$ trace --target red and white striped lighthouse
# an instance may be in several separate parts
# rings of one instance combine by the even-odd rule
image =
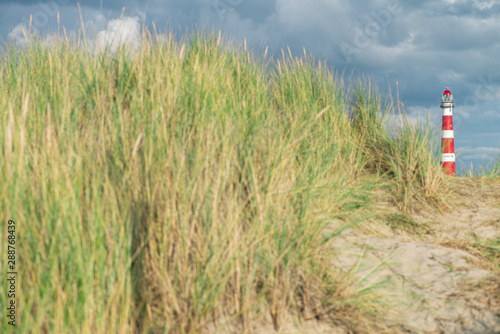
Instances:
[[[456,176],[455,154],[454,143],[453,118],[453,106],[454,108],[453,98],[452,94],[448,88],[446,88],[443,94],[441,104],[440,106],[443,110],[442,133],[442,155],[441,159],[442,167],[445,173],[448,175]]]

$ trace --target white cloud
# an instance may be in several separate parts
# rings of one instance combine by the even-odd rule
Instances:
[[[107,26],[106,18],[100,13],[98,13],[94,15],[93,19],[87,20],[85,23],[85,30],[86,34],[91,36],[95,36],[98,32],[106,30]]]
[[[15,43],[21,46],[26,46],[31,40],[31,33],[29,29],[23,24],[19,24],[16,26],[9,32],[8,37],[8,41]]]
[[[495,119],[500,119],[500,111],[498,110],[489,110],[485,112],[484,112],[483,116],[486,118]]]
[[[474,5],[481,10],[490,9],[495,3],[495,1],[490,1],[478,0],[474,0]]]
[[[106,19],[101,13],[94,15],[94,19],[86,21],[85,24],[86,33],[92,45],[98,50],[103,50],[107,48],[114,53],[119,47],[124,46],[133,51],[137,50],[140,46],[141,25],[139,17],[125,17],[118,19],[111,20],[106,25]],[[30,43],[37,32],[35,29],[26,28],[25,23],[20,23],[11,30],[8,35],[8,41],[15,43],[19,46],[24,47]],[[56,45],[59,39],[59,34],[48,34],[40,36],[40,40],[43,45],[50,46]]]
[[[140,46],[140,42],[141,26],[139,17],[123,17],[125,18],[111,20],[107,25],[106,29],[98,32],[96,37],[97,46],[101,49],[109,48],[110,51],[115,52],[120,46],[125,46],[133,50],[137,50]]]
[[[409,107],[407,113],[403,114],[392,114],[386,115],[385,119],[385,123],[388,129],[392,131],[397,131],[402,129],[406,126],[410,126],[414,128],[418,128],[424,130],[428,127],[430,131],[434,133],[438,131],[441,124],[437,122],[438,119],[431,109],[420,106],[414,107]]]
[[[488,159],[492,158],[496,156],[500,156],[500,148],[498,147],[479,147],[475,148],[466,148],[462,151],[462,155],[469,158],[474,159]]]

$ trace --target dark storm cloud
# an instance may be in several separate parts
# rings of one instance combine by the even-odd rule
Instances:
[[[360,0],[255,0],[151,0],[147,2],[128,1],[89,0],[81,2],[84,20],[91,24],[97,22],[102,5],[101,15],[112,18],[118,16],[122,7],[127,7],[127,15],[145,15],[147,24],[154,21],[158,29],[166,28],[185,31],[194,26],[205,25],[219,29],[238,40],[246,38],[251,45],[258,46],[263,44],[278,48],[289,46],[294,53],[302,53],[303,47],[320,58],[325,57],[331,65],[349,72],[355,69],[369,74],[383,81],[387,75],[395,77],[409,90],[402,88],[410,100],[419,100],[413,88],[427,82],[422,90],[428,92],[430,87],[438,87],[448,82],[461,86],[474,85],[478,74],[486,76],[497,63],[497,56],[500,49],[498,34],[500,23],[496,18],[500,15],[500,5],[495,1],[473,0],[425,0],[421,1],[385,0],[364,1]],[[7,31],[22,21],[19,13],[24,10],[24,23],[31,12],[38,11],[45,5],[56,3],[66,10],[64,20],[74,22],[76,14],[76,1],[66,0],[35,1],[31,0],[11,1],[2,0],[0,4],[1,22],[0,31],[5,39]],[[13,15],[6,13],[9,8]],[[54,26],[54,18],[50,25]]]
[[[11,4],[26,6],[26,7],[39,5],[37,6],[49,5],[53,3],[56,3],[61,6],[77,6],[78,1],[81,6],[99,8],[101,7],[101,1],[103,8],[120,8],[127,3],[123,1],[89,0],[79,0],[81,1],[73,0],[20,0],[16,1],[6,0],[0,0],[0,6],[5,5],[13,5]]]
[[[102,1],[94,0],[80,1],[85,23],[96,30],[105,29],[106,18],[118,18],[123,6],[128,7],[124,15],[144,17],[149,27],[153,20],[158,30],[167,29],[182,33],[200,25],[218,29],[238,41],[246,39],[251,47],[268,46],[276,51],[289,46],[294,54],[302,54],[304,47],[317,58],[324,59],[339,72],[367,75],[380,85],[382,92],[390,85],[394,92],[396,80],[400,95],[404,102],[415,111],[433,107],[435,113],[444,86],[452,87],[463,120],[469,122],[472,131],[499,133],[500,118],[490,117],[499,113],[500,91],[500,64],[497,57],[500,52],[500,3],[496,0],[370,0],[194,0]],[[5,39],[10,30],[34,12],[40,11],[46,1],[0,1],[0,34]],[[63,23],[74,29],[78,16],[75,0],[50,0],[60,4]],[[467,140],[480,146],[471,133]],[[54,27],[55,18],[51,17],[47,27]],[[492,143],[498,147],[500,143]]]

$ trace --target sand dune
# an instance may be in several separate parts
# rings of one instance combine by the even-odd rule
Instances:
[[[347,272],[353,272],[353,281],[361,288],[366,287],[377,295],[385,311],[376,332],[380,331],[380,325],[386,332],[403,333],[500,333],[500,270],[473,245],[478,242],[500,238],[500,184],[482,184],[478,181],[460,180],[456,190],[458,195],[453,207],[444,213],[421,212],[411,216],[416,222],[427,226],[423,233],[410,233],[392,230],[381,225],[370,232],[349,229],[333,241],[332,247],[339,254],[333,264]],[[296,326],[291,319],[288,324],[284,324],[279,332],[284,333],[353,333],[348,325],[333,326],[315,321],[305,322]],[[255,333],[276,333],[272,325],[268,324],[255,328]]]

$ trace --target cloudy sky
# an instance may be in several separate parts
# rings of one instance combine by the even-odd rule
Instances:
[[[104,40],[126,35],[135,36],[143,21],[149,25],[154,22],[159,30],[168,29],[180,34],[196,26],[207,26],[220,29],[237,41],[245,39],[256,51],[266,46],[274,50],[289,46],[294,54],[303,54],[303,47],[319,59],[326,59],[328,64],[340,73],[362,75],[373,79],[384,93],[390,88],[395,91],[397,81],[400,97],[413,118],[430,115],[437,130],[441,126],[439,103],[444,87],[450,87],[455,97],[455,137],[458,160],[466,163],[486,161],[500,151],[500,0],[373,0],[369,1],[355,0],[155,0],[145,1],[81,0],[81,8],[86,30],[98,33]],[[0,0],[0,38],[4,41],[11,40],[24,43],[21,25],[28,26],[32,14],[32,26],[44,35],[57,31],[57,11],[62,25],[69,31],[79,30],[80,22],[76,0],[24,0],[18,1]],[[123,12],[123,21],[115,21]]]

